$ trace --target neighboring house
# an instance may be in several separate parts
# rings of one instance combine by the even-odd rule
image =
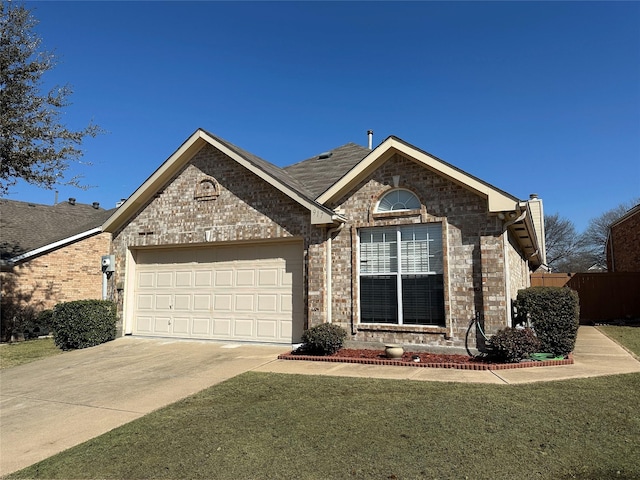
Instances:
[[[511,301],[520,289],[529,286],[529,272],[545,263],[541,200],[534,196],[529,200],[521,200],[391,135],[373,150],[351,143],[282,169],[199,128],[134,193],[102,227],[113,235],[116,270],[113,280],[122,296],[122,333],[154,336],[286,343],[297,342],[305,328],[327,322],[339,324],[351,333],[351,341],[397,343],[463,347],[469,322],[478,313],[488,334],[511,324]]]
[[[610,225],[606,244],[607,264],[607,270],[610,272],[640,272],[640,204],[632,208],[621,218]]]
[[[51,308],[60,302],[84,299],[100,299],[102,294],[101,256],[110,252],[110,234],[102,232],[102,224],[115,210],[104,210],[96,203],[89,205],[76,203],[74,199],[51,206],[0,199],[0,280],[2,284],[2,301],[5,306],[9,301],[18,306],[29,306],[38,310]]]

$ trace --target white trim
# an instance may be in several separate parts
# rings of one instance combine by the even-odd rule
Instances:
[[[511,211],[515,209],[519,203],[518,199],[450,165],[445,162],[403,142],[396,138],[389,137],[368,155],[357,165],[337,182],[316,199],[320,203],[325,204],[343,193],[363,176],[373,171],[396,153],[406,156],[462,186],[486,198],[488,202],[489,212]]]
[[[97,227],[92,229],[55,242],[24,253],[9,259],[7,263],[13,264],[29,258],[35,256],[51,251],[63,246],[103,232],[102,227]],[[96,262],[97,267],[98,269],[98,264]]]
[[[312,225],[333,224],[335,214],[328,208],[304,197],[285,184],[259,168],[203,130],[199,128],[125,201],[103,225],[103,229],[112,233],[125,223],[136,211],[143,207],[147,200],[163,186],[207,144],[211,145],[277,189],[290,198],[310,211]]]

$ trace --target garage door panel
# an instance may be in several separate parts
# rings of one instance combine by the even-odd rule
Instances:
[[[281,244],[159,249],[136,252],[136,269],[134,333],[167,336],[290,343],[292,334],[300,330],[303,312],[302,287],[302,244],[285,243]],[[295,314],[300,316],[299,323],[293,329],[292,318]]]
[[[184,336],[188,336],[190,333],[190,317],[178,317],[174,316],[172,324],[173,328],[173,333],[179,335]]]
[[[136,320],[137,320],[137,329],[139,333],[147,334],[154,333],[152,328],[154,320],[152,316],[147,316],[139,315]]]
[[[233,270],[229,269],[227,270],[217,270],[215,273],[215,287],[229,287],[233,286]]]
[[[254,329],[253,327],[254,323],[253,319],[246,319],[236,318],[232,324],[233,330],[233,336],[241,338],[253,338],[254,334]]]
[[[257,336],[260,340],[271,341],[278,337],[278,321],[275,319],[270,320],[268,319],[259,319],[257,322]]]
[[[213,335],[224,338],[232,338],[232,323],[231,319],[215,319],[213,322]]]
[[[171,320],[171,317],[167,316],[155,316],[153,324],[153,333],[169,333],[169,328]]]
[[[255,272],[252,268],[252,270],[236,270],[236,286],[243,287],[253,287],[255,284]]]
[[[176,294],[174,297],[174,306],[173,308],[177,311],[188,311],[192,310],[191,301],[191,295],[187,294]]]
[[[155,310],[170,310],[172,303],[172,295],[168,294],[155,294]]]
[[[259,313],[268,312],[276,312],[277,310],[278,299],[277,295],[273,294],[268,294],[264,295],[258,295],[257,299],[258,301],[257,309]]]
[[[195,271],[195,287],[208,287],[212,286],[212,282],[213,272],[209,270],[205,271]]]
[[[239,312],[252,312],[254,309],[254,294],[235,294],[235,310]]]
[[[217,294],[214,298],[214,310],[217,312],[231,312],[233,303],[233,295],[229,294]]]
[[[274,268],[270,269],[261,269],[258,273],[258,287],[271,286],[278,286],[278,270]]]
[[[153,288],[155,285],[155,272],[140,272],[138,275],[138,286],[141,288]]]
[[[197,335],[208,336],[210,333],[210,324],[211,322],[209,317],[194,317],[193,322],[193,334]]]
[[[192,287],[192,281],[193,271],[177,271],[175,274],[175,286],[179,288]]]
[[[162,272],[157,272],[156,277],[156,288],[169,288],[173,286],[173,272],[164,272],[160,271]]]
[[[154,302],[154,294],[137,294],[137,310],[152,310]]]

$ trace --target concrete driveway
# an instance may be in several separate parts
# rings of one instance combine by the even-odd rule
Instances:
[[[93,348],[74,351],[39,361],[0,371],[0,475],[6,475],[94,437],[217,383],[275,360],[278,354],[288,351],[286,346],[250,345],[124,337]]]

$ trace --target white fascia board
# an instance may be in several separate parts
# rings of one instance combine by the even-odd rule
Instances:
[[[102,227],[104,231],[113,233],[140,208],[141,208],[151,195],[155,194],[159,188],[167,182],[176,171],[180,168],[198,152],[205,144],[201,129],[193,134],[139,187],[135,191],[105,222]]]
[[[59,248],[102,232],[102,227],[97,227],[95,228],[52,243],[8,259],[8,263],[13,264],[26,260],[32,257],[40,255]]]
[[[489,211],[494,212],[512,211],[516,209],[519,200],[489,185],[462,171],[455,168],[428,154],[390,137],[378,146],[357,165],[317,199],[318,202],[324,204],[342,194],[360,178],[376,168],[395,153],[399,153],[422,164],[431,170],[448,178],[458,184],[482,196],[487,198]]]
[[[189,161],[202,147],[208,143],[225,154],[310,211],[311,217],[311,224],[316,225],[334,223],[332,219],[333,212],[329,209],[307,199],[255,166],[244,158],[200,129],[193,134],[125,201],[103,225],[103,229],[113,233],[132,215],[142,207],[156,191],[169,181],[173,175]]]

